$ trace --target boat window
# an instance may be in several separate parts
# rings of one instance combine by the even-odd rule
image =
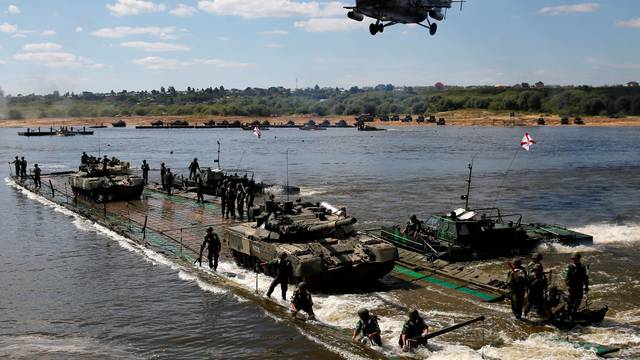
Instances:
[[[470,235],[471,233],[467,225],[468,224],[459,224],[458,227],[458,231],[459,235],[463,236]]]
[[[439,224],[439,220],[438,219],[434,217],[431,217],[426,221],[425,226],[435,230],[436,229],[437,229]]]

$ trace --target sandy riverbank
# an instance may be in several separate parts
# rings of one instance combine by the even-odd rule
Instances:
[[[333,115],[324,117],[305,115],[299,115],[272,117],[213,116],[192,116],[150,116],[108,117],[53,118],[10,120],[0,120],[0,127],[7,128],[29,128],[34,129],[39,127],[43,129],[51,127],[68,126],[80,127],[84,126],[105,125],[111,127],[111,123],[120,120],[124,120],[128,127],[139,125],[150,125],[151,121],[161,120],[167,124],[178,119],[187,121],[192,125],[205,123],[211,120],[218,122],[225,120],[231,122],[238,120],[242,123],[249,123],[257,120],[261,122],[267,120],[272,124],[283,124],[291,120],[298,124],[304,124],[313,118],[318,124],[327,118],[333,125],[340,120],[344,120],[352,126],[356,119],[352,116],[337,116]],[[512,118],[508,115],[491,112],[467,111],[456,111],[458,112],[439,113],[436,117],[445,117],[447,126],[537,126],[538,115],[520,115]],[[614,119],[606,117],[583,117],[586,126],[640,126],[640,116]],[[370,124],[378,126],[397,126],[418,125],[415,120],[418,116],[413,116],[414,122],[406,123],[397,121],[381,122],[377,120]],[[545,116],[546,125],[555,126],[560,126],[560,116]],[[433,126],[433,124],[424,123],[423,126]]]

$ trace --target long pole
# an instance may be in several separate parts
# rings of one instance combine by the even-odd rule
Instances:
[[[465,210],[469,211],[469,201],[471,182],[472,175],[473,161],[472,159],[472,164],[471,162],[468,166],[469,170],[469,176],[467,182],[468,183],[466,196],[465,197]]]
[[[216,161],[218,165],[218,169],[220,169],[220,142],[218,139],[217,144],[217,159]]]
[[[287,195],[287,203],[289,200],[289,170],[288,155],[289,149],[287,149],[286,152],[286,186],[285,190]]]

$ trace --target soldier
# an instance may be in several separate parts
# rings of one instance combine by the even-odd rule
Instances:
[[[201,203],[200,202],[204,203],[203,188],[204,184],[203,183],[202,177],[200,173],[195,174],[195,180],[197,187],[197,203]]]
[[[33,173],[34,184],[35,188],[41,188],[41,170],[38,165],[39,164],[34,164],[34,168]]]
[[[143,160],[141,168],[144,181],[144,184],[147,185],[148,183],[148,175],[150,168],[149,164],[145,161],[147,160]]]
[[[227,201],[227,191],[225,183],[222,183],[218,189],[218,196],[220,197],[221,207],[221,215],[223,218],[225,217]]]
[[[236,198],[236,194],[234,189],[232,185],[230,183],[227,188],[226,199],[227,199],[226,210],[226,218],[229,219],[229,213],[234,220],[236,217],[235,206]]]
[[[577,252],[571,256],[572,263],[571,263],[565,268],[565,283],[568,289],[568,310],[570,315],[574,315],[577,311],[582,301],[583,295],[589,291],[588,285],[588,275],[587,270],[581,262],[581,254]]]
[[[26,179],[27,175],[27,168],[28,164],[24,157],[21,157],[20,173],[20,177],[23,179]]]
[[[16,177],[17,179],[20,175],[21,171],[21,162],[18,156],[15,156],[15,160],[12,162],[10,163],[14,164],[15,171]]]
[[[416,215],[415,214],[410,216],[410,218],[405,227],[403,231],[404,234],[409,236],[413,238],[414,237],[419,234],[422,229],[422,224],[418,219]]]
[[[106,175],[107,171],[107,167],[109,163],[109,159],[108,159],[107,155],[104,155],[102,162],[102,166],[103,174]]]
[[[363,308],[358,311],[359,320],[353,333],[352,341],[356,341],[357,336],[361,333],[370,340],[373,345],[382,346],[381,331],[378,322],[378,316],[371,316],[367,308]]]
[[[288,288],[288,283],[291,276],[293,272],[292,264],[287,258],[287,253],[283,252],[279,255],[279,259],[270,262],[267,264],[276,267],[276,276],[273,281],[272,281],[266,294],[267,297],[271,297],[271,295],[278,284],[280,284],[281,288],[282,299],[286,301],[286,295]]]
[[[166,186],[165,181],[166,169],[165,164],[163,161],[161,164],[160,174],[162,189],[165,190],[166,190]]]
[[[313,311],[313,303],[311,295],[307,290],[307,286],[305,282],[300,282],[298,286],[293,295],[291,302],[291,310],[294,317],[298,314],[299,311],[305,311],[308,315],[308,320],[315,320],[315,315]]]
[[[529,275],[531,275],[533,270],[534,266],[539,265],[542,269],[544,275],[544,268],[541,262],[543,258],[541,254],[537,252],[536,252],[532,254],[531,259],[532,261],[528,264],[527,269]]]
[[[196,261],[201,265],[203,252],[205,248],[208,248],[208,253],[207,257],[208,259],[209,267],[215,271],[217,271],[218,261],[219,255],[221,248],[221,243],[218,236],[213,231],[213,227],[206,228],[206,234],[203,242],[201,246],[199,257]]]
[[[422,317],[420,317],[418,311],[414,309],[408,313],[409,318],[403,326],[399,341],[399,344],[405,352],[409,351],[427,342],[423,337],[428,335],[429,329]]]
[[[88,158],[89,158],[87,154],[85,153],[87,152],[83,152],[81,158],[81,164],[87,164],[88,162]]]
[[[512,311],[516,319],[521,319],[525,296],[528,280],[526,271],[522,265],[521,259],[517,258],[510,265],[511,269],[508,274],[507,279],[507,284],[511,293],[511,303]]]
[[[236,201],[237,209],[240,220],[243,220],[244,215],[245,197],[246,196],[240,184],[239,183],[238,190]]]
[[[191,179],[195,177],[196,172],[200,170],[200,169],[197,158],[193,158],[195,159],[190,163],[189,168],[190,172],[189,179]]]
[[[165,182],[166,190],[168,195],[171,195],[172,188],[174,179],[174,177],[172,173],[170,168],[167,168],[165,176]]]
[[[541,264],[538,263],[533,265],[529,274],[529,281],[527,299],[527,304],[524,310],[525,316],[528,314],[531,308],[535,309],[538,315],[543,315],[545,308],[545,291],[547,287],[547,280],[543,272],[543,268]]]

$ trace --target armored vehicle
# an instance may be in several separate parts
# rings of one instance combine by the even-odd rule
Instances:
[[[95,202],[106,202],[139,199],[144,189],[144,181],[141,176],[129,173],[129,163],[120,161],[114,158],[109,161],[106,167],[94,158],[89,158],[86,163],[81,164],[79,171],[69,177],[69,183],[74,195],[83,197]]]
[[[294,206],[291,202],[278,205],[272,202],[267,202],[266,207],[267,215],[259,216],[257,222],[249,222],[230,227],[224,231],[224,237],[238,264],[251,269],[257,268],[272,276],[276,269],[271,266],[261,267],[256,265],[274,260],[280,253],[286,253],[293,266],[293,283],[303,281],[315,287],[335,287],[339,286],[370,283],[382,277],[391,271],[398,256],[397,248],[393,245],[369,235],[358,232],[354,229],[355,218],[347,216],[345,209],[338,209],[328,204],[299,203]]]

